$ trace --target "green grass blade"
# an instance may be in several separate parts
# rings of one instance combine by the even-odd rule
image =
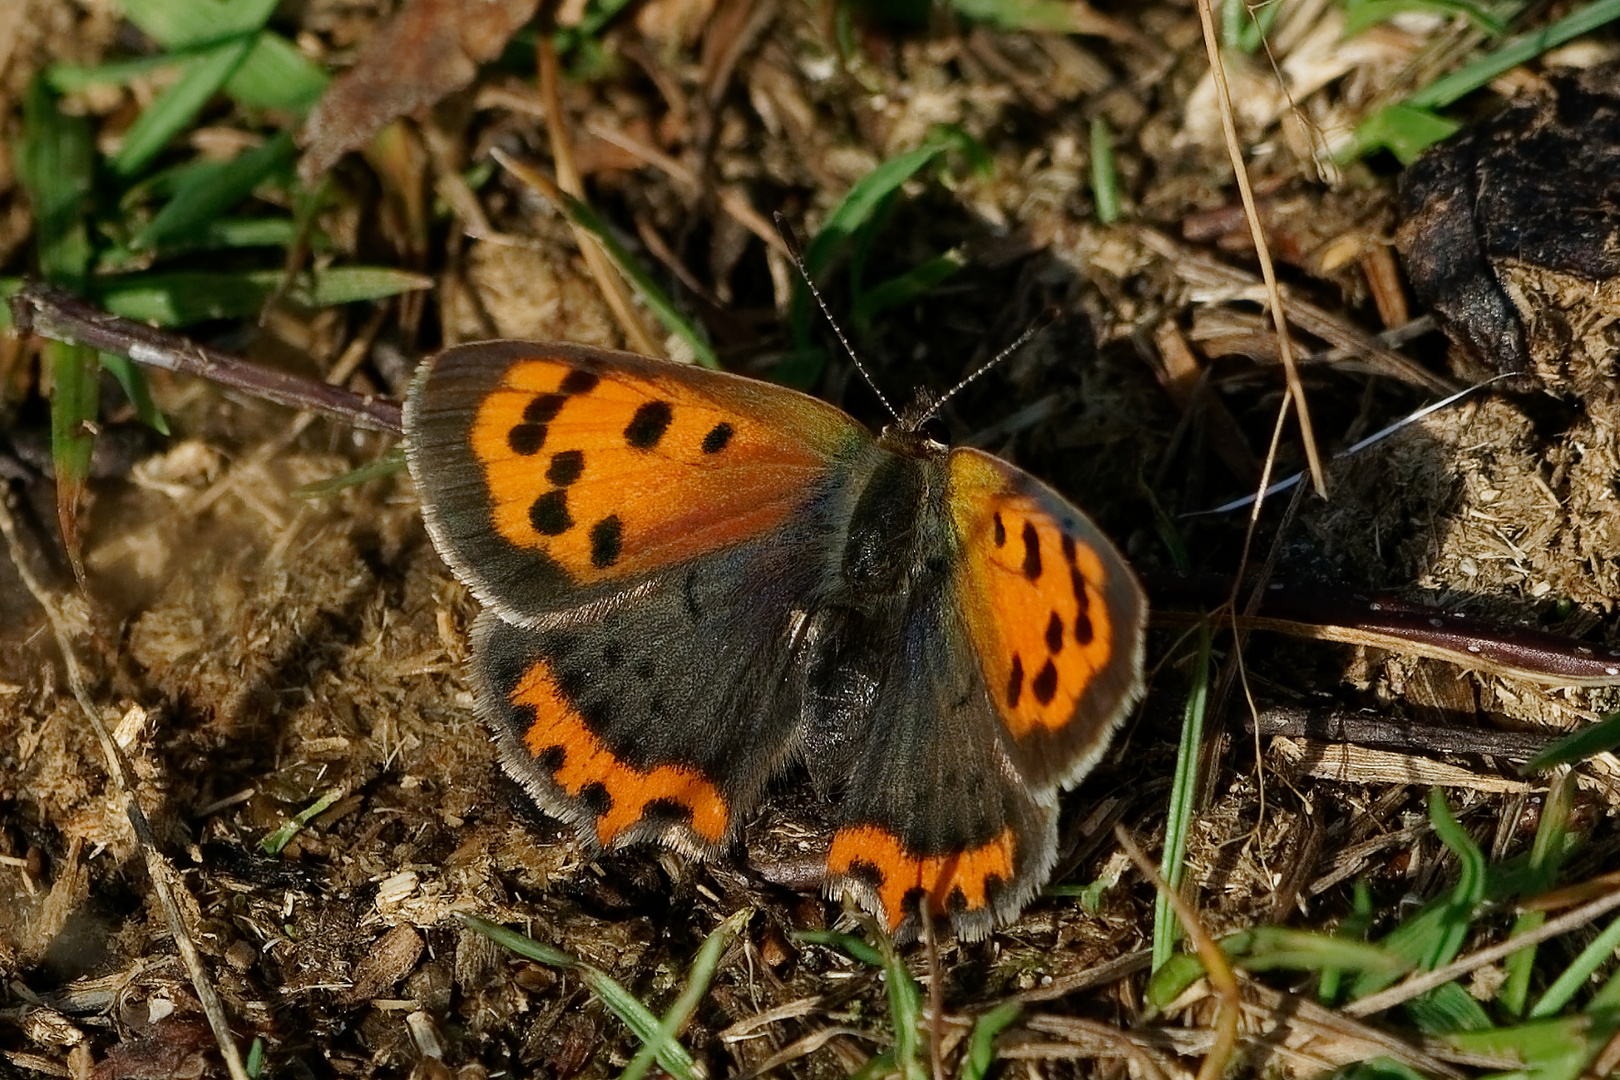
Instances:
[[[1408,12],[1426,12],[1445,16],[1460,15],[1467,19],[1476,29],[1493,38],[1501,37],[1507,31],[1507,24],[1494,13],[1478,5],[1450,0],[1349,0],[1345,5],[1345,21],[1344,38],[1353,37],[1376,25]]]
[[[944,145],[927,145],[884,162],[857,181],[829,215],[821,228],[805,249],[804,260],[807,273],[813,278],[828,266],[834,251],[869,220],[885,199],[946,150]]]
[[[634,257],[626,250],[603,220],[584,202],[559,190],[569,220],[595,237],[637,294],[665,327],[689,347],[698,366],[718,370],[721,366],[711,346],[681,314],[675,305]]]
[[[198,271],[153,272],[96,282],[95,294],[101,305],[115,314],[168,327],[185,326],[212,319],[253,317],[281,284],[284,276],[280,269],[221,274]],[[362,267],[339,267],[301,276],[295,286],[287,291],[286,300],[315,309],[383,298],[432,287],[430,278],[388,268]]]
[[[1397,103],[1379,110],[1358,124],[1353,142],[1351,156],[1364,156],[1380,149],[1387,149],[1404,165],[1410,165],[1428,147],[1444,140],[1460,129],[1461,123],[1436,115],[1430,110]]]
[[[1437,836],[1458,858],[1462,872],[1452,895],[1450,908],[1455,917],[1446,921],[1443,932],[1435,941],[1431,953],[1418,961],[1422,970],[1431,970],[1453,960],[1464,944],[1471,925],[1473,910],[1483,898],[1486,884],[1486,860],[1483,852],[1452,814],[1441,789],[1431,788],[1429,800],[1430,818]]]
[[[1593,1029],[1587,1017],[1565,1017],[1552,1020],[1532,1022],[1517,1026],[1459,1033],[1447,1036],[1446,1041],[1459,1050],[1467,1053],[1519,1059],[1526,1067],[1523,1071],[1507,1074],[1543,1080],[1578,1080],[1596,1048],[1592,1044]]]
[[[1535,893],[1552,888],[1569,846],[1568,824],[1574,801],[1575,786],[1572,775],[1567,772],[1558,777],[1545,801],[1529,857],[1529,877],[1523,885],[1524,891]],[[1504,1011],[1516,1018],[1524,1015],[1538,948],[1532,946],[1510,955],[1503,964],[1508,976],[1498,996],[1498,1001]],[[1526,911],[1518,915],[1511,933],[1514,937],[1534,929],[1546,921],[1546,912]]]
[[[746,925],[754,913],[752,908],[744,908],[727,918],[706,939],[691,967],[686,985],[659,1024],[655,1038],[646,1042],[621,1076],[621,1080],[641,1080],[658,1055],[679,1048],[675,1038],[707,993],[722,955],[733,939]]]
[[[241,36],[208,49],[189,63],[179,80],[169,87],[141,113],[125,134],[118,152],[111,158],[110,167],[118,177],[127,179],[143,171],[175,136],[190,126],[202,109],[246,58],[252,45],[251,37]]]
[[[969,1037],[968,1046],[959,1074],[959,1080],[985,1080],[995,1059],[995,1038],[1016,1020],[1022,1011],[1022,1004],[1016,1001],[1006,1001],[980,1015],[975,1022]]]
[[[121,0],[119,5],[126,17],[147,35],[167,49],[177,50],[215,44],[224,39],[262,29],[277,5],[279,0]]]
[[[487,920],[470,915],[459,915],[463,924],[509,951],[547,965],[578,973],[589,989],[630,1029],[637,1039],[645,1043],[657,1037],[659,1020],[643,1003],[603,970],[577,960],[562,951]],[[698,1080],[702,1072],[684,1048],[672,1041],[657,1056],[658,1064],[678,1080]]]
[[[1576,958],[1552,983],[1530,1011],[1531,1019],[1549,1018],[1557,1014],[1572,1000],[1574,996],[1601,967],[1611,961],[1620,947],[1620,918],[1616,918],[1584,948]]]
[[[1406,104],[1419,108],[1436,108],[1443,107],[1484,86],[1500,75],[1546,52],[1620,17],[1620,0],[1597,0],[1542,28],[1515,37],[1493,52],[1418,91],[1406,99]]]
[[[1451,135],[1460,125],[1433,114],[1432,110],[1447,106],[1517,66],[1620,17],[1620,0],[1598,0],[1547,26],[1513,38],[1494,51],[1412,94],[1402,102],[1379,110],[1359,123],[1349,154],[1357,156],[1388,148],[1404,164],[1410,164],[1424,148]]]
[[[1522,767],[1521,773],[1527,775],[1560,765],[1574,764],[1600,753],[1610,751],[1620,746],[1620,712],[1615,712],[1554,742]]]
[[[920,264],[908,271],[861,293],[853,306],[851,318],[854,325],[863,330],[869,327],[878,314],[906,304],[932,291],[967,265],[966,255],[961,248],[954,248]]]
[[[311,500],[324,498],[375,479],[404,473],[408,465],[402,449],[397,446],[378,459],[337,476],[303,485],[293,489],[290,493],[293,498]]]
[[[882,953],[864,940],[853,935],[832,931],[800,931],[793,934],[793,939],[797,942],[835,949],[843,952],[859,962],[880,967],[885,962]]]
[[[39,273],[53,283],[73,291],[82,291],[92,255],[85,213],[93,179],[94,141],[93,129],[86,118],[65,116],[42,79],[33,80],[23,100],[23,134],[16,147],[16,172],[33,208]]]
[[[191,239],[200,234],[222,214],[251,194],[259,184],[290,165],[296,154],[292,132],[281,132],[262,144],[208,170],[192,173],[163,208],[130,242],[135,249],[149,249]]]
[[[170,431],[165,418],[151,397],[150,385],[142,368],[126,357],[110,353],[103,352],[98,355],[100,366],[111,374],[120,385],[139,419],[163,435],[169,435]]]
[[[173,66],[177,59],[172,53],[154,56],[142,57],[90,66],[83,66],[61,63],[51,65],[44,73],[45,80],[53,91],[64,94],[72,93],[100,86],[125,85],[141,77]]]
[[[239,104],[250,108],[282,109],[302,117],[312,108],[330,82],[331,77],[282,36],[270,32],[260,32],[254,36],[252,49],[244,61],[225,83],[224,92]]]
[[[1420,1031],[1430,1036],[1437,1037],[1463,1032],[1489,1030],[1493,1025],[1482,1005],[1457,982],[1449,982],[1404,1003],[1403,1008],[1408,1017]]]
[[[1218,943],[1233,965],[1247,971],[1290,970],[1313,971],[1368,971],[1395,978],[1411,969],[1412,963],[1374,945],[1344,937],[1269,926],[1264,926],[1229,935]],[[1206,973],[1197,955],[1177,952],[1150,977],[1146,998],[1155,1006],[1163,1009]]]
[[[1114,159],[1112,136],[1105,119],[1097,117],[1090,122],[1090,142],[1091,176],[1096,215],[1100,224],[1109,225],[1117,221],[1121,215],[1121,207],[1117,172]]]
[[[891,1022],[894,1032],[893,1052],[903,1080],[925,1080],[928,1071],[925,1059],[920,988],[887,934],[878,929],[880,949],[882,953],[886,989],[889,1001]]]
[[[950,0],[950,6],[968,18],[991,25],[1000,30],[1010,32],[1072,33],[1075,29],[1075,20],[1067,4],[1054,0]]]
[[[293,838],[307,826],[309,822],[323,813],[347,794],[343,788],[334,788],[329,790],[317,798],[313,803],[285,822],[261,841],[259,846],[262,853],[273,856],[279,854]]]
[[[1202,732],[1210,689],[1211,637],[1208,619],[1200,621],[1193,675],[1184,711],[1181,738],[1171,793],[1160,871],[1170,890],[1179,890],[1185,873],[1185,859],[1198,782],[1197,770],[1203,741]],[[1172,957],[1182,930],[1167,897],[1161,894],[1155,898],[1152,950],[1152,968],[1156,970]]]
[[[1359,941],[1364,940],[1374,921],[1376,912],[1373,905],[1371,891],[1364,880],[1357,879],[1353,889],[1352,910],[1340,923],[1334,932],[1336,936],[1346,940]],[[1318,999],[1326,1005],[1337,1000],[1345,971],[1335,965],[1323,969],[1318,986]]]

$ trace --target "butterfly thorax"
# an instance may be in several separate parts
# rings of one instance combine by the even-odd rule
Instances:
[[[918,575],[926,575],[944,553],[930,550],[939,545],[938,530],[924,528],[925,511],[943,498],[944,470],[939,466],[945,449],[911,432],[898,432],[886,431],[877,449],[878,459],[868,476],[850,515],[842,557],[842,576],[859,608],[916,588]]]

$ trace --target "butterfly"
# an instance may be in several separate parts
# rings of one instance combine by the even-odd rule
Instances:
[[[653,842],[701,859],[723,854],[779,775],[800,764],[828,803],[833,833],[824,860],[828,895],[851,897],[901,939],[916,934],[923,912],[969,940],[1013,919],[1049,878],[1057,857],[1058,795],[1091,769],[1140,692],[1146,600],[1127,562],[1086,516],[1032,476],[978,449],[944,447],[903,422],[874,435],[834,405],[770,383],[588,346],[497,341],[454,347],[423,363],[404,404],[407,455],[429,533],[447,564],[484,605],[471,636],[469,678],[506,770],[546,813],[574,825],[589,851]]]

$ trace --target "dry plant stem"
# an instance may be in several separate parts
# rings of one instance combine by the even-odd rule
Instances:
[[[150,824],[135,798],[132,769],[105,724],[86,687],[67,632],[52,596],[28,568],[7,500],[0,495],[0,526],[12,561],[24,586],[45,611],[63,661],[69,686],[82,712],[93,728],[107,762],[108,772],[133,831],[171,934],[232,1080],[250,1080],[234,1039],[227,1016],[189,932],[172,886],[173,869],[159,850]]]
[[[1226,81],[1215,28],[1210,0],[1198,0],[1197,7],[1217,93],[1225,139],[1266,287],[1269,306],[1278,338],[1278,347],[1291,397],[1297,406],[1302,439],[1314,485],[1319,496],[1326,498],[1326,485],[1303,388],[1293,356],[1286,315],[1284,311],[1268,246],[1264,236],[1235,127],[1229,87]]]
[[[931,1075],[934,1080],[945,1080],[942,1052],[944,1017],[944,991],[937,936],[930,912],[929,898],[925,898],[920,906],[929,974],[929,1044]]]
[[[1415,975],[1386,990],[1344,1005],[1342,1011],[1353,1016],[1368,1016],[1392,1007],[1527,947],[1574,930],[1620,906],[1620,890],[1616,890],[1525,933],[1517,935],[1435,970]]]
[[[587,133],[624,150],[663,172],[677,182],[695,190],[701,181],[689,168],[669,155],[620,131],[594,124],[586,124]],[[714,191],[718,204],[724,211],[768,246],[785,255],[789,250],[781,236],[768,220],[749,203],[737,189],[721,187]]]
[[[664,351],[653,339],[637,313],[631,294],[606,253],[590,232],[570,221],[570,227],[583,256],[604,297],[618,320],[632,351],[648,356],[663,357]],[[547,129],[560,189],[584,201],[584,188],[565,128],[558,84],[557,60],[549,39],[543,39],[539,49],[539,80],[547,117]]]
[[[1202,925],[1201,920],[1182,896],[1170,887],[1146,857],[1123,824],[1116,824],[1114,831],[1127,856],[1137,868],[1171,904],[1190,938],[1209,978],[1220,999],[1216,1040],[1201,1066],[1198,1080],[1218,1080],[1223,1075],[1236,1047],[1242,1004],[1237,978],[1224,954]]]
[[[321,381],[253,364],[239,357],[193,342],[189,339],[110,314],[81,299],[49,285],[31,280],[11,300],[13,315],[18,334],[36,333],[48,338],[87,346],[126,357],[142,365],[198,376],[264,400],[341,419],[361,428],[399,433],[402,429],[400,406],[390,400],[361,396]]]

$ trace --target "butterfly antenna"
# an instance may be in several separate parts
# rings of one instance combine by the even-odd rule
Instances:
[[[1015,340],[933,402],[917,423],[920,424],[938,415],[948,401],[965,387],[1018,351],[1032,339],[1053,325],[1061,316],[1061,310],[1055,305],[1046,308],[1034,323]]]
[[[884,407],[897,422],[901,417],[855,352],[809,274],[798,239],[782,214],[776,212],[774,219],[790,256],[800,275],[835,335],[852,362],[876,395]]]

